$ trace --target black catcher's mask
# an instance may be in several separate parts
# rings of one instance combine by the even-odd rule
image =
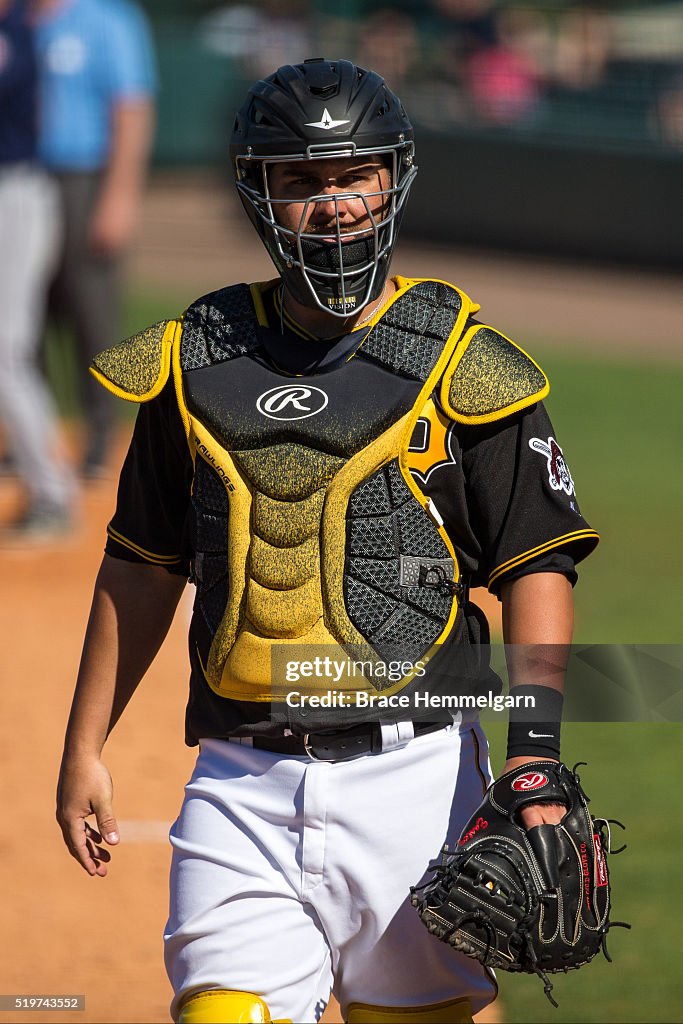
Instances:
[[[398,97],[391,92],[379,75],[348,62],[317,59],[279,68],[273,75],[254,84],[236,117],[230,150],[238,191],[245,207],[288,290],[302,304],[345,318],[379,297],[384,287],[407,195],[416,173],[412,126]],[[313,203],[330,201],[330,195],[307,196],[297,230],[283,227],[277,219],[278,203],[285,202],[270,195],[269,172],[275,163],[357,157],[375,157],[391,171],[389,186],[372,195],[381,197],[379,215],[371,212],[367,194],[344,192],[335,193],[336,225],[325,237],[304,231]],[[369,216],[362,230],[341,233],[338,202],[361,199]]]

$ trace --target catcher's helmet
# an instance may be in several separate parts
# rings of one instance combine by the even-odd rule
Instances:
[[[237,188],[246,209],[290,293],[300,302],[344,318],[378,297],[384,287],[405,201],[416,173],[412,127],[399,98],[389,90],[381,76],[345,60],[331,61],[316,58],[297,65],[285,65],[267,78],[254,84],[236,117],[230,148]],[[337,193],[333,200],[363,200],[371,227],[342,235],[338,207],[334,241],[303,230],[313,203],[330,199],[329,194],[307,198],[297,230],[282,227],[276,214],[279,200],[270,195],[269,170],[273,163],[377,155],[392,172],[389,187],[377,193],[383,200],[382,213],[373,217],[366,196],[356,192]]]

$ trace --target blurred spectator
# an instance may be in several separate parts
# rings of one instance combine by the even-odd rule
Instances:
[[[476,119],[489,124],[510,125],[528,124],[540,109],[543,72],[544,26],[537,12],[513,8],[499,12],[496,22],[496,41],[490,45],[480,48],[464,59],[463,77],[469,102]]]
[[[670,147],[679,149],[683,149],[683,72],[679,72],[673,76],[671,80],[656,99],[652,119],[654,123],[656,137]]]
[[[56,313],[73,330],[77,351],[81,389],[88,433],[81,469],[85,478],[100,476],[106,465],[113,424],[113,402],[86,371],[94,355],[120,337],[120,263],[135,227],[152,134],[155,77],[151,41],[146,21],[139,8],[127,0],[35,0],[39,15],[37,29],[42,86],[40,154],[59,186],[65,229],[61,259],[53,290]]]
[[[302,0],[290,0],[285,5],[279,0],[263,0],[258,5],[238,4],[217,9],[202,19],[199,30],[203,45],[215,52],[229,57],[241,63],[243,72],[249,77],[270,75],[274,67],[303,60],[311,56],[312,35],[308,19],[308,5]]]
[[[0,239],[0,410],[11,457],[26,491],[26,507],[19,519],[3,535],[3,539],[39,539],[58,535],[70,526],[73,485],[58,437],[57,420],[36,359],[48,284],[56,253],[59,232],[58,205],[55,187],[37,163],[37,67],[28,10],[23,0],[0,0]]]
[[[540,95],[541,67],[536,57],[534,31],[538,25],[533,12],[499,11],[492,0],[432,0],[439,34],[440,63],[454,92],[446,104],[446,109],[459,120],[485,124],[510,125],[528,122],[538,110]]]
[[[613,29],[610,14],[595,3],[579,3],[562,13],[559,24],[554,65],[555,78],[560,85],[568,89],[579,90],[592,89],[600,83],[605,75],[612,47]]]
[[[378,68],[392,90],[401,92],[409,81],[414,70],[419,65],[420,47],[418,31],[413,19],[405,12],[391,7],[383,7],[374,12],[361,22],[358,34],[358,44],[355,56],[359,65],[366,68]]]

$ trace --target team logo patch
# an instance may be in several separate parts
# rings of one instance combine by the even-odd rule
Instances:
[[[407,464],[413,476],[422,484],[426,484],[433,473],[442,467],[456,464],[456,459],[451,447],[451,441],[454,425],[431,401],[427,408],[427,415],[421,417],[417,420],[408,449]]]
[[[515,778],[511,785],[512,790],[518,792],[523,792],[530,791],[542,788],[548,784],[548,778],[544,774],[537,772],[530,772],[519,775]]]
[[[547,461],[550,487],[554,490],[563,491],[569,496],[574,495],[574,484],[562,450],[552,436],[545,441],[535,437],[529,440],[529,447],[533,450],[539,452],[546,457]]]
[[[284,421],[290,421],[299,420],[313,416],[321,412],[328,404],[328,395],[321,389],[313,386],[303,385],[286,385],[271,389],[259,396],[256,403],[256,407],[261,414],[272,419]]]

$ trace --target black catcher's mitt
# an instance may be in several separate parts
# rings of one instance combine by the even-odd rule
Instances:
[[[425,885],[411,889],[411,899],[428,929],[439,938],[491,968],[537,974],[543,980],[545,993],[555,1006],[547,973],[566,972],[589,963],[601,948],[610,961],[605,938],[610,927],[630,925],[610,921],[610,885],[606,853],[610,852],[609,839],[612,821],[592,817],[576,771],[554,761],[536,761],[509,772],[495,782],[462,833],[455,850],[444,849],[440,863],[432,867],[433,875]],[[541,825],[526,831],[519,817],[520,808],[533,803],[562,803],[568,808],[560,825]]]

